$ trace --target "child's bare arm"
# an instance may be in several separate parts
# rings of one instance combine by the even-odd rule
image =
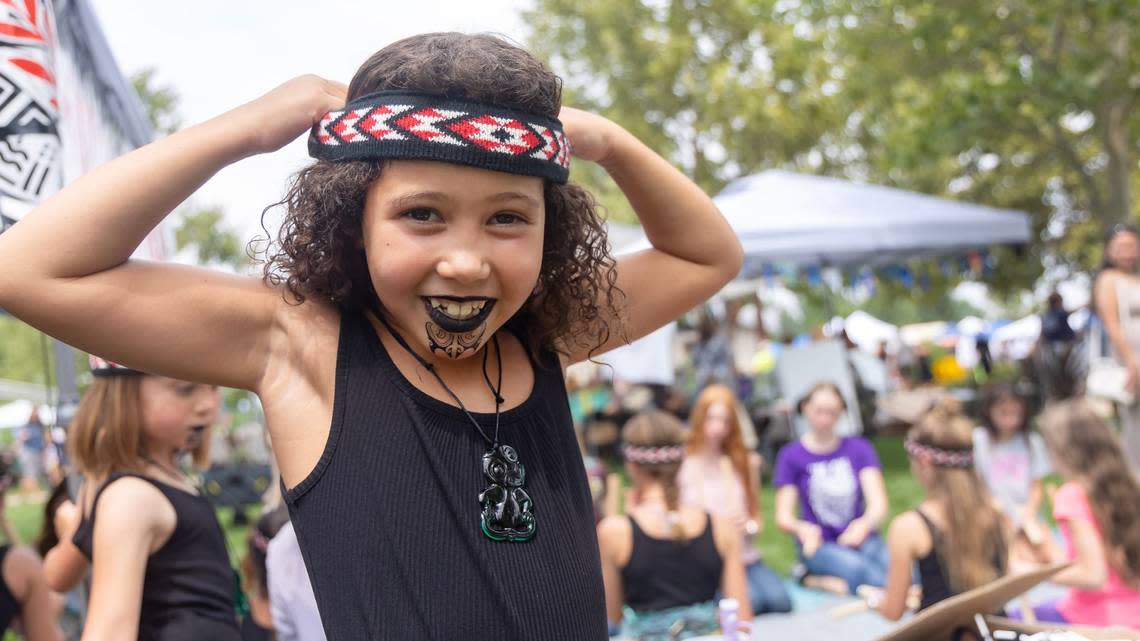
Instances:
[[[653,249],[620,258],[617,265],[617,285],[624,293],[624,333],[614,331],[607,342],[591,353],[597,355],[643,336],[673,320],[714,294],[739,273],[743,259],[742,248],[735,234],[711,200],[700,188],[669,163],[622,128],[602,117],[565,107],[560,116],[570,138],[576,156],[601,164],[622,190],[638,216]],[[590,356],[590,346],[569,345],[568,364]]]
[[[914,512],[908,512],[897,516],[888,529],[887,542],[889,557],[888,574],[881,602],[877,606],[878,611],[886,618],[897,621],[906,610],[908,594],[912,583],[912,568],[916,557],[914,540],[923,534],[923,526]]]
[[[131,254],[162,219],[218,170],[244,157],[278,148],[304,131],[327,110],[344,104],[344,86],[311,76],[295,79],[257,100],[119,158],[80,179],[44,203],[0,238],[0,306],[28,323],[81,348],[149,372],[252,389],[263,370],[268,351],[269,332],[280,295],[253,278],[245,278],[188,267],[128,260]]]

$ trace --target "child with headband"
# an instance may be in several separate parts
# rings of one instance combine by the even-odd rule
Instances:
[[[263,403],[290,510],[329,640],[436,638],[605,639],[606,627],[601,575],[589,491],[571,422],[561,368],[645,335],[707,298],[737,274],[742,262],[740,243],[703,191],[622,128],[602,117],[560,106],[560,81],[529,53],[491,35],[425,34],[393,43],[366,60],[348,86],[310,76],[294,79],[257,100],[122,157],[66,188],[0,237],[0,307],[69,343],[151,372],[253,390]],[[284,201],[286,216],[261,280],[194,268],[129,260],[133,249],[168,213],[218,170],[247,156],[274,151],[310,129],[309,149],[318,160],[297,174]],[[615,261],[607,251],[603,222],[589,193],[568,181],[570,154],[605,167],[639,216],[653,248]]]
[[[903,615],[916,568],[922,591],[919,611],[940,601],[1000,578],[1006,570],[1006,548],[1002,516],[975,470],[971,440],[973,425],[960,412],[956,401],[947,399],[926,413],[909,432],[904,443],[913,475],[922,485],[925,497],[917,508],[900,514],[892,521],[887,534],[889,562],[886,584],[878,609],[887,618],[897,620]]]

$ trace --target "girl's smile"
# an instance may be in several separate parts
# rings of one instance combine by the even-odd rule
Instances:
[[[387,320],[403,334],[421,354],[455,360],[475,354],[501,326],[526,304],[537,284],[542,265],[545,222],[544,187],[543,179],[432,161],[390,161],[368,192],[363,219],[364,247],[369,273]]]

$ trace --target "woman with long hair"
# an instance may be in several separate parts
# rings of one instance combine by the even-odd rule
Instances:
[[[1053,561],[1068,561],[1071,565],[1055,575],[1053,581],[1071,588],[1059,601],[1038,605],[1034,610],[1038,620],[1045,621],[1103,626],[1113,624],[1140,629],[1140,483],[1127,465],[1117,437],[1113,430],[1082,401],[1068,401],[1049,408],[1040,419],[1040,428],[1053,461],[1054,469],[1067,481],[1052,494],[1053,516],[1061,531],[1066,549],[1055,551]]]
[[[1094,277],[1092,299],[1095,313],[1107,336],[1111,354],[1128,372],[1126,387],[1131,393],[1140,395],[1140,276],[1136,273],[1140,267],[1140,231],[1129,225],[1115,225],[1106,235],[1101,268]],[[1117,408],[1122,428],[1122,446],[1133,471],[1140,470],[1140,402],[1129,405],[1118,404]],[[1100,349],[1094,345],[1091,349]]]
[[[622,431],[623,452],[637,502],[625,515],[606,516],[598,526],[607,612],[611,624],[623,623],[625,606],[635,615],[624,623],[629,637],[649,636],[656,630],[664,631],[682,621],[688,633],[709,633],[716,627],[716,593],[739,600],[742,621],[752,618],[741,555],[739,531],[732,523],[697,507],[683,504],[677,478],[684,456],[685,427],[677,418],[656,409],[636,415],[625,424]]]
[[[708,386],[699,394],[690,414],[690,430],[686,445],[686,456],[678,477],[683,502],[722,517],[731,522],[743,533],[742,552],[754,613],[789,612],[792,606],[789,596],[778,575],[762,562],[756,542],[763,525],[763,517],[759,500],[761,457],[745,447],[739,418],[742,409],[736,395],[726,385],[714,384]]]
[[[773,480],[776,489],[776,522],[781,529],[795,537],[799,556],[809,576],[829,586],[835,583],[827,577],[836,577],[841,583],[835,588],[854,594],[860,585],[883,587],[886,578],[887,558],[886,547],[877,530],[887,514],[888,502],[880,462],[872,444],[860,436],[842,436],[837,429],[847,405],[835,383],[821,382],[812,387],[798,403],[798,412],[806,418],[808,429],[800,439],[785,446],[778,453]]]
[[[1002,576],[1006,566],[1006,547],[1001,513],[994,506],[983,482],[975,472],[972,445],[972,423],[961,414],[957,401],[949,399],[941,402],[923,416],[908,433],[904,445],[909,458],[912,473],[922,486],[925,497],[917,508],[898,515],[888,529],[889,568],[884,595],[878,607],[885,617],[896,621],[903,614],[916,567],[922,590],[919,611],[952,596],[983,585]]]

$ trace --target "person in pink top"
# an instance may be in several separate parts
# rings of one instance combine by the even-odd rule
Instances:
[[[1070,566],[1056,575],[1053,581],[1071,588],[1059,601],[1035,606],[1035,613],[1041,621],[1099,626],[1116,625],[1140,629],[1140,485],[1128,466],[1115,432],[1082,401],[1070,401],[1053,406],[1041,417],[1040,428],[1056,470],[1067,480],[1053,495],[1053,515],[1060,528],[1064,542],[1064,550],[1055,550],[1054,561],[1071,561]]]
[[[749,451],[744,444],[739,418],[742,408],[734,392],[725,385],[713,384],[704,388],[697,398],[690,414],[690,429],[685,458],[678,475],[682,502],[725,518],[736,525],[743,533],[742,559],[745,564],[753,613],[758,614],[790,612],[792,608],[791,600],[779,576],[761,560],[756,543],[764,522],[759,499],[761,458],[758,453]]]

